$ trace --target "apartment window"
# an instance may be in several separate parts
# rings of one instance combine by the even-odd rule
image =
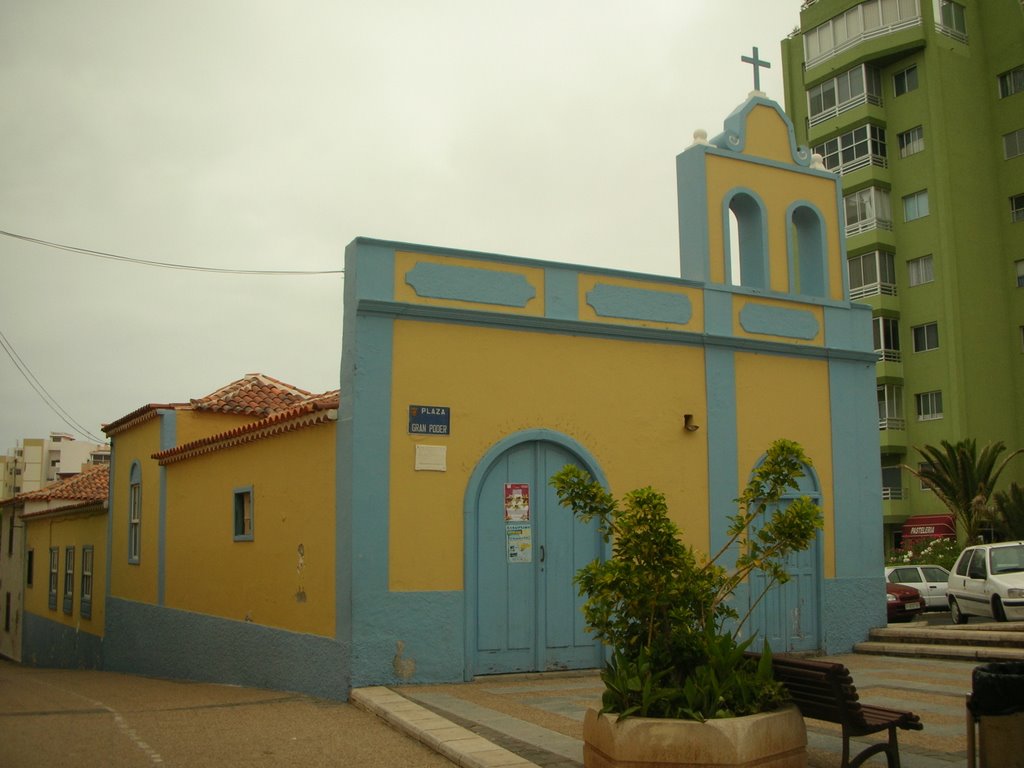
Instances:
[[[31,588],[33,585],[34,563],[34,549],[29,549],[26,554],[26,587]]]
[[[894,93],[897,97],[917,89],[918,85],[918,76],[916,64],[895,74],[894,77]]]
[[[814,126],[847,110],[866,103],[881,105],[881,78],[877,69],[864,65],[860,65],[810,88],[807,93],[809,126]]]
[[[1024,325],[1019,327],[1020,336],[1021,352],[1024,353]]]
[[[896,466],[882,466],[881,470],[882,480],[882,496],[883,500],[900,500],[904,498],[904,492],[902,484],[902,468],[897,464]]]
[[[49,566],[48,605],[51,610],[56,610],[57,606],[58,573],[59,563],[59,548],[52,546],[49,550]]]
[[[815,146],[813,151],[821,155],[827,169],[837,172],[841,175],[869,165],[886,166],[886,142],[885,129],[871,124],[865,124],[853,130]]]
[[[903,386],[895,384],[882,384],[877,386],[877,395],[879,418],[879,430],[905,430],[905,423],[902,406]]]
[[[926,255],[921,257],[907,261],[908,273],[908,282],[911,287],[932,282],[934,281],[933,255]]]
[[[939,31],[963,42],[967,42],[967,33],[964,6],[952,0],[940,0],[940,12],[937,27]]]
[[[1000,98],[1005,98],[1017,93],[1024,91],[1024,65],[998,76],[999,92]]]
[[[1003,136],[1004,150],[1004,156],[1006,160],[1024,154],[1024,129],[1019,129]]]
[[[128,513],[128,562],[137,564],[140,560],[141,538],[141,468],[138,462],[132,464],[130,475]]]
[[[845,229],[847,237],[873,229],[883,229],[890,230],[892,226],[890,199],[888,190],[875,187],[870,187],[844,196],[844,207],[846,222]]]
[[[913,343],[914,352],[920,352],[933,350],[938,348],[939,344],[937,323],[934,322],[926,324],[912,327]]]
[[[929,212],[928,195],[927,190],[922,190],[903,197],[904,220],[908,222],[914,220],[927,216]]]
[[[1017,287],[1024,287],[1024,260],[1018,260],[1015,262],[1016,272],[1016,281]]]
[[[4,623],[4,631],[9,633],[10,631],[11,598],[11,592],[6,592],[5,600]]]
[[[64,568],[63,603],[63,612],[70,615],[72,613],[73,603],[74,570],[75,556],[75,547],[65,547]]]
[[[234,490],[234,541],[252,541],[254,537],[253,516],[253,492],[251,487]]]
[[[920,152],[924,149],[923,126],[917,126],[898,135],[899,152],[901,159]]]
[[[1024,194],[1021,194],[1010,197],[1011,219],[1014,222],[1019,222],[1024,221]]]
[[[93,587],[93,568],[94,550],[93,546],[82,546],[81,582],[80,615],[85,619],[91,618],[91,606]]]
[[[896,295],[896,285],[894,261],[894,254],[884,251],[874,251],[848,258],[848,269],[851,299],[874,295]]]
[[[933,467],[932,463],[923,462],[918,465],[919,475],[931,471]],[[920,481],[919,484],[920,489],[924,491],[932,491],[932,488],[922,481]]]
[[[873,322],[873,329],[874,349],[879,355],[880,360],[896,362],[901,360],[898,327],[898,319],[889,317],[874,317]]]
[[[942,395],[941,391],[934,391],[916,394],[915,397],[917,417],[919,421],[940,419],[943,417],[942,400]]]

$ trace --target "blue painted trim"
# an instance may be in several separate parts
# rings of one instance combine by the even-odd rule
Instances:
[[[238,542],[247,542],[254,541],[255,529],[255,496],[253,487],[250,483],[250,485],[233,489],[232,494],[233,503],[232,510],[233,541]],[[249,498],[251,523],[251,530],[249,534],[238,533],[240,520],[239,499],[244,497],[247,494]]]
[[[745,349],[757,352],[785,354],[802,357],[877,361],[877,354],[840,349],[826,349],[819,346],[790,344],[785,342],[723,336],[686,331],[608,323],[576,322],[528,316],[511,316],[498,313],[383,302],[359,302],[359,316],[397,317],[445,323],[504,329],[535,331],[589,337],[699,346],[712,345]],[[343,403],[346,395],[343,389],[342,395]]]
[[[825,307],[823,311],[825,330],[825,343],[828,347],[862,351],[869,354],[873,349],[872,324],[872,311],[870,306],[861,304],[851,304],[845,309]]]
[[[476,464],[469,478],[464,499],[464,604],[465,616],[464,659],[464,680],[472,680],[474,675],[472,649],[476,647],[478,618],[476,612],[477,586],[468,576],[476,573],[478,561],[475,543],[477,539],[477,506],[483,480],[491,467],[504,453],[522,444],[532,442],[546,442],[554,444],[574,455],[585,470],[605,488],[609,487],[606,477],[595,457],[572,437],[544,427],[519,431],[503,438],[486,451]],[[610,556],[610,546],[605,551],[605,557]]]
[[[159,506],[157,556],[157,604],[162,606],[165,602],[166,578],[166,537],[167,515],[167,468],[161,464],[158,468],[159,486]],[[166,450],[176,446],[177,411],[173,409],[162,409],[158,411],[160,419],[160,450]]]
[[[409,253],[419,256],[450,256],[518,267],[531,267],[543,270],[553,267],[566,268],[549,261],[481,252],[476,252],[430,245],[421,245],[359,237],[352,241],[346,249],[346,282],[350,279],[348,260],[350,251],[357,251],[361,260],[359,297],[365,299],[387,300],[393,297],[389,290],[386,295],[382,289],[385,285],[389,287],[393,286],[393,271],[391,282],[374,280],[372,286],[366,285],[367,257],[372,257],[370,264],[380,265],[387,261],[389,269],[393,270],[393,260],[395,252]],[[691,278],[684,279],[665,275],[654,275],[640,272],[583,265],[572,265],[571,270],[581,275],[589,274],[642,280],[648,282],[661,282],[686,285],[692,287],[702,287],[702,282]]]
[[[679,233],[680,274],[685,278],[702,282],[708,282],[710,275],[709,234],[707,220],[708,203],[707,184],[707,171],[704,147],[695,144],[676,157],[678,222]]]
[[[797,274],[800,278],[800,294],[825,298],[829,296],[830,274],[826,232],[824,216],[818,207],[809,201],[795,201],[786,210],[786,220],[794,225],[787,227],[787,261],[789,269],[789,283],[790,293],[797,294]],[[800,227],[794,220],[797,209],[807,209],[817,218],[817,245],[816,263],[820,268],[821,291],[812,293],[805,289],[803,266],[806,261],[806,254],[800,254],[801,263],[797,263],[797,246],[800,242]],[[794,244],[794,230],[796,230],[797,242]]]
[[[704,292],[705,324],[705,332],[710,335],[721,336],[733,336],[733,293],[728,291],[714,290]]]
[[[765,106],[774,110],[785,124],[788,132],[789,148],[793,164],[808,168],[811,161],[811,153],[808,148],[796,144],[795,130],[791,121],[779,104],[765,97],[752,95],[742,104],[737,107],[724,121],[724,132],[710,140],[710,144],[721,149],[733,152],[745,152],[747,140],[747,120],[751,111],[758,106]]]
[[[639,288],[599,283],[587,294],[587,301],[598,316],[648,321],[673,323],[683,325],[688,324],[692,316],[692,307],[689,298],[685,295]]]
[[[884,564],[882,525],[881,476],[877,431],[875,419],[877,412],[875,365],[832,360],[829,365],[831,439],[833,448],[834,540],[843,544],[836,547],[835,578],[857,578],[866,573],[881,572]]]
[[[421,297],[454,300],[503,306],[524,307],[536,296],[536,290],[521,273],[506,272],[455,265],[438,264],[429,262],[419,262],[405,274],[405,280]]]
[[[579,316],[578,277],[579,273],[571,270],[550,267],[545,269],[545,317],[562,320],[577,320]]]
[[[113,529],[114,523],[114,489],[118,480],[116,472],[117,460],[116,437],[111,437],[110,442],[111,446],[107,498],[107,532],[105,556],[105,582],[104,593],[105,599],[110,597],[112,588],[111,581]]]
[[[740,323],[742,328],[749,333],[753,333],[799,339],[812,340],[819,336],[820,328],[817,318],[809,311],[767,306],[762,304],[746,304],[740,312]]]
[[[707,437],[710,553],[717,552],[728,540],[729,515],[735,514],[735,499],[738,495],[738,427],[736,409],[736,379],[734,350],[708,346],[705,351],[705,371],[707,399]],[[720,564],[727,568],[734,567],[736,554],[732,552],[724,555]]]

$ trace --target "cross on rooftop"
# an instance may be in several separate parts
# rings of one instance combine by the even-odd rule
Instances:
[[[752,64],[754,72],[754,90],[760,92],[760,73],[759,71],[761,67],[770,68],[770,63],[759,58],[758,48],[755,45],[752,50],[753,54],[752,57],[742,56],[741,62]]]

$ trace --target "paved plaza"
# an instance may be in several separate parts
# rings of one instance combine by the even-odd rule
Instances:
[[[107,672],[31,668],[0,660],[0,742],[3,768],[122,766],[438,766],[576,768],[582,765],[581,721],[586,707],[600,700],[601,684],[596,672],[484,677],[470,683],[357,689],[350,704],[275,691],[147,678]],[[904,768],[957,767],[966,766],[965,696],[970,690],[974,661],[858,655],[829,657],[848,666],[864,702],[918,712],[925,726],[924,731],[899,733]],[[839,765],[839,726],[808,720],[810,767],[829,768]],[[884,765],[884,758],[877,756],[866,765]]]

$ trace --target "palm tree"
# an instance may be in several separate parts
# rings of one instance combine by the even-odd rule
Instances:
[[[906,469],[920,480],[923,485],[933,491],[938,499],[949,509],[970,542],[977,539],[980,522],[992,516],[989,501],[999,477],[1009,460],[1024,451],[1020,449],[1013,451],[999,462],[999,456],[1007,449],[1002,441],[987,444],[978,456],[975,439],[965,439],[953,444],[943,440],[939,447],[928,445],[916,449],[925,462],[918,470],[904,464]]]
[[[1024,540],[1024,488],[1016,483],[1012,483],[1007,492],[1002,491],[996,492],[993,496],[994,507],[1001,517],[1004,527],[1004,531],[1008,540]]]

